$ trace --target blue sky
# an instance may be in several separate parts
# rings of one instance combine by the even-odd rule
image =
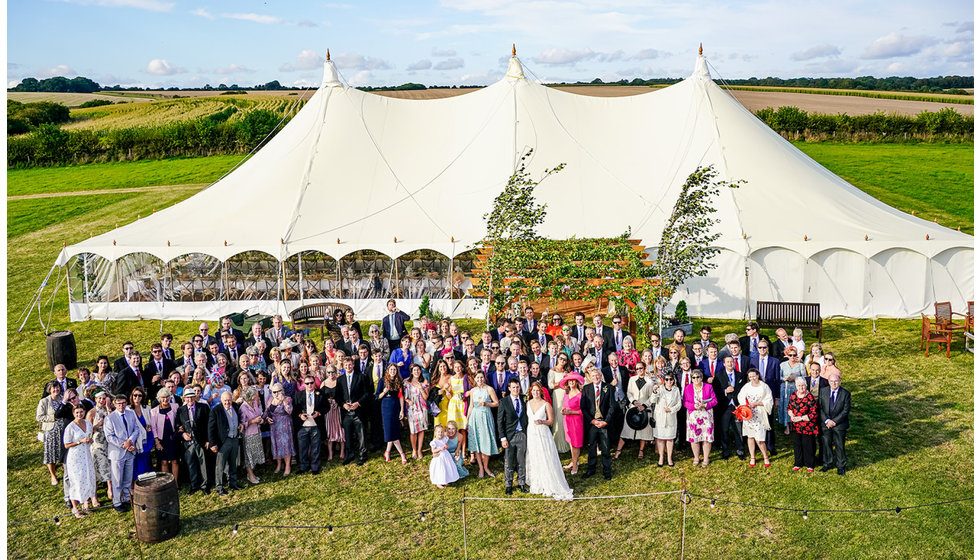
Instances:
[[[512,43],[516,43],[519,57],[533,76],[545,81],[616,80],[623,78],[684,77],[691,73],[699,41],[703,43],[714,76],[723,78],[820,76],[973,75],[974,47],[973,2],[960,0],[923,1],[791,0],[708,0],[697,2],[618,0],[460,0],[388,2],[117,0],[9,0],[7,4],[7,82],[16,83],[24,77],[85,76],[105,85],[180,87],[226,84],[252,85],[277,80],[287,86],[320,83],[323,56],[328,48],[346,80],[353,85],[394,85],[410,82],[438,85],[488,84],[503,76]]]

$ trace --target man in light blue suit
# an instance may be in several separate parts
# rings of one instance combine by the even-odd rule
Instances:
[[[104,422],[104,433],[108,446],[108,454],[111,470],[111,480],[113,487],[113,508],[120,512],[127,511],[130,498],[130,489],[133,477],[133,466],[138,442],[142,446],[140,435],[142,428],[135,414],[132,410],[127,409],[128,399],[122,395],[117,395],[112,399],[116,410],[107,417]]]

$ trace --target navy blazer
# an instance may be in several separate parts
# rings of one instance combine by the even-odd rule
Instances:
[[[498,381],[498,376],[495,367],[488,371],[486,383],[494,389],[498,396],[507,393],[507,386],[510,379],[517,377],[505,369],[504,373],[504,377],[502,385]]]
[[[391,313],[387,313],[382,320],[382,336],[390,341],[393,340],[399,340],[408,335],[404,323],[410,319],[409,315],[401,310],[394,313],[393,322]]]
[[[761,361],[761,356],[757,355],[751,359],[750,366],[760,370],[760,376],[762,381],[770,387],[773,397],[777,399],[779,394],[780,374],[780,361],[771,355],[767,357],[766,366],[766,371],[762,371],[759,365]]]

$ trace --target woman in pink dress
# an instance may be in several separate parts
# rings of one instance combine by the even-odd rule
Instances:
[[[571,448],[571,460],[566,469],[571,469],[570,474],[577,474],[579,458],[584,438],[584,427],[581,409],[581,390],[585,380],[581,375],[574,373],[569,373],[560,380],[559,385],[565,392],[561,412],[563,416],[565,438]]]

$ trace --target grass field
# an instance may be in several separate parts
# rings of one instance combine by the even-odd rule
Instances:
[[[297,110],[302,106],[295,97],[286,97],[230,95],[221,96],[155,100],[148,103],[128,103],[71,110],[72,121],[62,127],[66,129],[115,129],[160,126],[168,123],[196,119],[217,113],[233,106],[239,110],[229,118],[237,119],[249,111],[259,109],[268,110],[280,115]]]
[[[927,144],[917,145],[891,144],[855,144],[839,146],[829,143],[794,143],[798,148],[833,172],[871,195],[904,212],[914,212],[917,216],[929,220],[937,220],[941,224],[951,228],[961,227],[966,233],[974,234],[974,171],[973,166],[974,144],[956,145]]]
[[[614,480],[571,478],[576,495],[595,496],[680,490],[737,501],[807,509],[895,508],[972,496],[974,491],[973,357],[956,345],[951,359],[918,351],[919,325],[916,321],[879,320],[876,334],[868,320],[831,320],[824,327],[825,348],[835,352],[853,396],[852,427],[848,435],[849,475],[791,473],[792,453],[786,437],[779,435],[772,469],[750,469],[739,460],[715,461],[706,470],[690,467],[690,451],[680,450],[675,469],[656,469],[654,452],[640,462],[633,446],[614,466]],[[427,510],[463,497],[503,497],[501,480],[469,478],[442,492],[428,484],[427,460],[404,467],[396,462],[386,464],[375,454],[363,468],[330,464],[319,477],[274,477],[267,466],[257,471],[263,483],[225,498],[181,495],[182,533],[176,540],[140,547],[129,537],[133,518],[103,510],[86,519],[7,526],[7,551],[10,558],[75,557],[174,557],[206,551],[213,558],[275,554],[281,557],[340,554],[345,557],[454,558],[462,556],[461,506],[453,504],[422,521],[416,518],[336,530],[332,537],[322,530],[244,528],[233,538],[232,524],[338,525]],[[797,513],[720,504],[716,509],[699,499],[687,507],[684,546],[687,558],[759,557],[854,558],[973,558],[974,503],[870,514],[810,513],[807,522]],[[18,317],[65,242],[72,243],[112,228],[118,215],[120,224],[189,196],[190,192],[174,190],[97,199],[105,203],[46,223],[38,218],[23,221],[18,235],[8,236],[7,353],[7,522],[65,514],[60,487],[49,486],[35,432],[34,409],[48,371],[44,356],[45,341],[35,314],[20,334]],[[679,556],[683,510],[677,496],[573,502],[467,502],[467,549],[473,558],[534,557],[662,558]],[[79,363],[90,364],[99,354],[118,355],[122,340],[132,339],[141,350],[158,339],[160,328],[186,338],[197,323],[140,321],[69,323],[63,289],[51,308],[52,330],[71,328],[78,343]],[[22,194],[55,191],[86,180],[96,188],[142,184],[152,172],[160,185],[182,182],[165,170],[142,163],[8,172],[8,182]],[[888,175],[870,154],[857,169],[855,181],[865,180],[888,193],[907,191],[907,177],[941,157],[917,146],[900,146],[906,150],[888,155],[906,174]],[[219,174],[234,162],[212,159],[159,162],[193,174]],[[829,166],[848,162],[865,147],[835,144],[813,157]],[[940,176],[934,179],[949,196],[972,199],[972,182]],[[88,197],[40,198],[30,214],[57,214],[51,205]],[[961,153],[945,164],[967,174],[973,164]],[[720,332],[738,332],[744,323],[708,320]],[[916,213],[943,206],[942,201],[923,196]],[[965,206],[947,219],[963,220]],[[501,471],[499,457],[490,466]],[[75,174],[60,180],[57,173]]]
[[[17,169],[7,170],[7,196],[62,192],[70,192],[163,185],[171,185],[195,183],[211,183],[243,159],[243,155],[231,155],[221,155],[204,158],[179,158],[160,160],[143,160],[132,162],[87,164],[78,166]]]

